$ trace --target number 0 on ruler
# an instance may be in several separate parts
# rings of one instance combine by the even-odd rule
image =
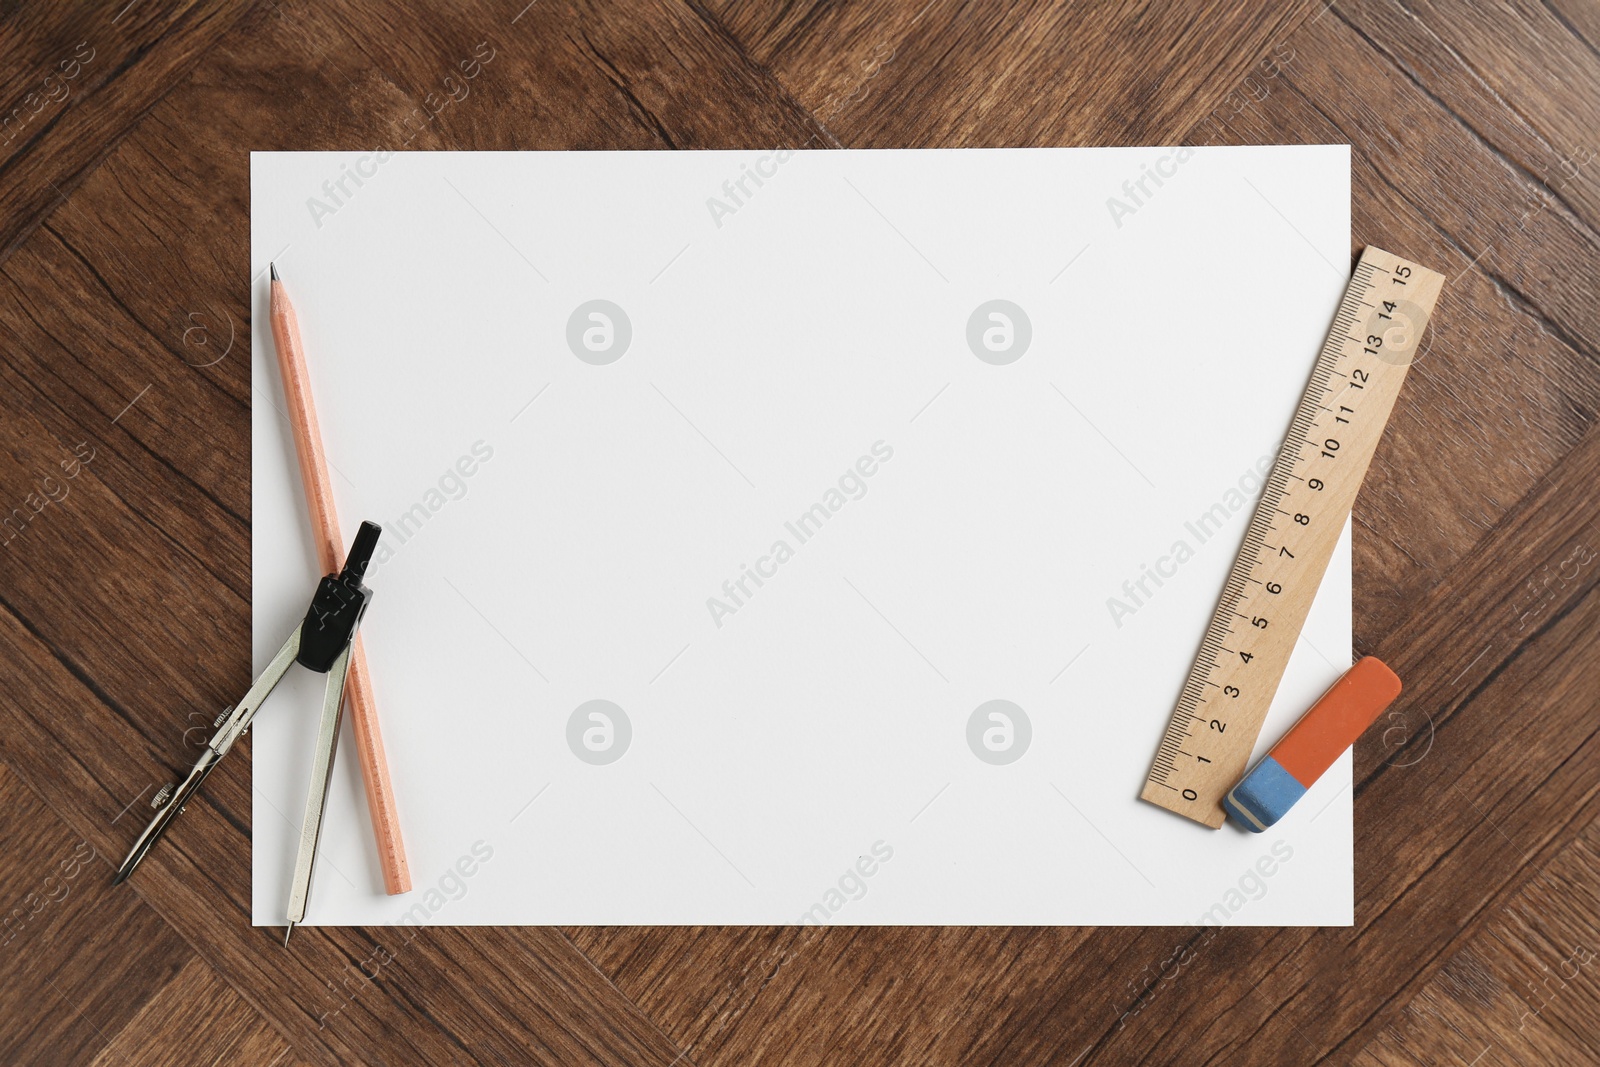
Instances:
[[[1439,274],[1369,245],[1356,266],[1244,538],[1141,793],[1141,798],[1215,829],[1224,822],[1221,798],[1240,779],[1423,333],[1445,278]]]

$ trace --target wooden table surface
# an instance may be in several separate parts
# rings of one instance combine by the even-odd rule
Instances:
[[[390,1063],[693,1064],[1590,1064],[1600,1062],[1600,515],[1600,7],[1592,0],[1009,4],[973,0],[809,2],[490,0],[425,4],[37,2],[0,4],[0,598],[0,906],[0,1064]],[[1356,748],[1356,924],[1350,929],[810,928],[305,928],[288,951],[250,920],[250,794],[244,761],[210,780],[202,800],[127,886],[109,886],[161,772],[250,678],[250,403],[249,150],[1026,146],[1282,143],[1352,144],[1353,251],[1372,241],[1438,269],[1450,279],[1355,512],[1355,653],[1381,655],[1408,683],[1397,709]],[[460,61],[491,54],[461,100]]]

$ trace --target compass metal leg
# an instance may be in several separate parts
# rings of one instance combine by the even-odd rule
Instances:
[[[133,846],[114,877],[114,885],[126,880],[215,768],[220,760],[248,727],[256,711],[293,664],[300,647],[302,627],[298,626],[238,704],[226,716],[188,775],[158,807],[158,811]]]
[[[304,919],[317,854],[341,720],[345,684],[351,652],[347,643],[329,671],[305,811],[291,889],[285,946],[295,925]]]

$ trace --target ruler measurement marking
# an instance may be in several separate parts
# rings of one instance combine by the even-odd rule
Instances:
[[[1376,355],[1386,340],[1404,355],[1420,341],[1443,277],[1375,248],[1367,248],[1340,300],[1257,505],[1160,743],[1142,798],[1214,828],[1224,820],[1219,800],[1241,774],[1269,706],[1408,367],[1405,360],[1367,362],[1362,355]],[[1344,379],[1337,397],[1362,389],[1358,403],[1340,405],[1340,414],[1327,427],[1317,421],[1319,411],[1334,415],[1334,379]],[[1400,296],[1382,313],[1374,300],[1385,275]],[[1290,479],[1301,483],[1292,514],[1283,507],[1290,500]],[[1208,704],[1207,689],[1225,708],[1207,708],[1210,719],[1194,712]],[[1409,324],[1398,336],[1390,333],[1399,326],[1387,312],[1402,314]],[[1282,532],[1275,525],[1274,512],[1295,521]],[[1359,307],[1378,312],[1362,322]],[[1192,762],[1178,767],[1175,755],[1189,756]],[[1351,357],[1349,373],[1338,369],[1347,355]],[[1281,544],[1267,544],[1267,535],[1277,533]],[[1250,628],[1237,627],[1234,617],[1250,622]]]

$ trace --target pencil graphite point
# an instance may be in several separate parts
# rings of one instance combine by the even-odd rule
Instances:
[[[283,943],[286,948],[295,926],[294,922],[290,921],[287,926]]]
[[[272,281],[279,281],[280,279],[274,263],[269,262],[270,277]]]

